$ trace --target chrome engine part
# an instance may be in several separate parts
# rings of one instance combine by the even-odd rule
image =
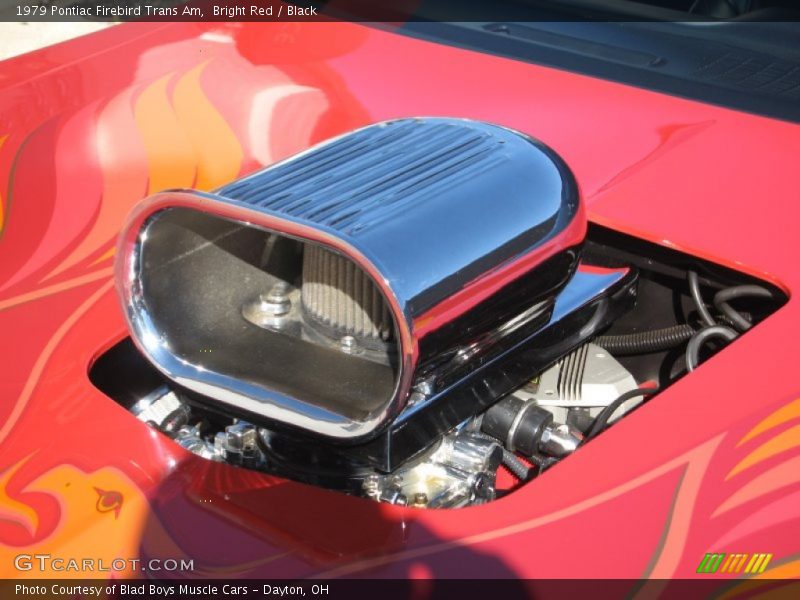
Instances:
[[[454,508],[483,503],[495,499],[495,482],[497,470],[502,461],[503,451],[498,442],[481,437],[477,434],[462,430],[445,436],[434,450],[423,459],[414,461],[389,475],[372,475],[364,480],[362,489],[365,496],[379,501],[425,508]]]
[[[588,224],[572,174],[556,153],[530,137],[498,126],[457,119],[400,119],[364,128],[321,145],[210,194],[187,191],[161,193],[138,205],[121,237],[116,267],[118,290],[135,345],[167,379],[195,394],[195,401],[267,429],[292,430],[318,448],[319,455],[337,454],[391,473],[460,424],[478,414],[609,325],[635,302],[636,272],[628,268],[589,268],[578,261]]]
[[[583,438],[582,434],[564,423],[551,426],[546,428],[543,433],[539,442],[539,449],[543,455],[558,458],[564,458],[576,450],[582,442]]]
[[[210,193],[178,191],[160,193],[137,206],[120,238],[116,262],[116,286],[135,346],[166,385],[133,404],[132,413],[199,456],[396,504],[430,508],[464,507],[495,499],[497,471],[502,463],[522,480],[529,469],[514,453],[522,454],[538,471],[575,451],[584,440],[575,416],[592,417],[637,382],[600,347],[588,342],[636,304],[638,273],[632,266],[602,267],[580,260],[588,224],[571,170],[551,149],[523,134],[498,126],[460,119],[428,118],[386,122],[349,133]]]
[[[187,450],[208,459],[251,468],[264,468],[266,464],[265,456],[258,443],[258,431],[256,427],[243,421],[237,421],[225,427],[223,431],[206,434],[201,422],[189,426],[192,415],[191,406],[175,391],[166,386],[161,386],[131,406],[131,412],[139,419],[173,438],[178,444]]]
[[[217,446],[202,435],[202,430],[198,424],[193,426],[185,426],[178,430],[174,438],[177,444],[185,449],[206,459],[217,461],[223,461],[224,457]]]
[[[574,411],[596,411],[609,404],[606,385],[623,392],[631,389],[632,376],[598,345],[587,344],[543,373],[535,383],[528,384],[495,405],[487,412],[462,424],[438,439],[435,445],[388,474],[375,470],[361,472],[351,478],[357,485],[341,485],[342,490],[380,502],[420,508],[456,508],[484,503],[496,499],[496,477],[501,464],[507,464],[508,453],[519,453],[544,469],[575,451],[583,441],[582,433],[568,424]],[[269,458],[273,450],[267,441],[276,434],[267,429],[236,419],[217,432],[195,417],[195,410],[183,395],[165,385],[131,406],[131,410],[138,418],[173,438],[175,442],[187,450],[207,459],[262,471],[288,473],[285,458],[279,463]],[[569,389],[573,396],[554,399],[555,394],[542,394],[543,382],[556,384],[555,390]],[[635,400],[622,406],[614,413],[618,419],[636,404]],[[601,362],[591,366],[590,355]],[[304,467],[297,463],[295,473],[301,473]],[[547,399],[541,404],[538,399],[541,394]],[[577,398],[577,390],[583,390],[581,398]],[[568,376],[570,383],[566,388],[564,381]]]
[[[454,508],[483,503],[494,499],[496,474],[502,460],[503,452],[499,442],[463,428],[441,438],[432,450],[390,474],[373,474],[362,477],[360,487],[363,496],[382,502],[426,508]],[[163,387],[135,404],[131,410],[141,420],[169,435],[183,448],[206,459],[254,469],[269,471],[270,465],[261,440],[270,433],[249,423],[237,421],[225,427],[223,431],[203,433],[204,428],[201,423],[190,426],[185,424],[174,429],[175,413],[185,416],[187,421],[191,416],[191,407],[174,391]]]
[[[263,469],[267,467],[266,457],[259,443],[259,431],[254,425],[242,421],[238,421],[226,427],[223,432],[218,432],[214,438],[215,449],[222,459],[232,464],[243,467]]]
[[[151,424],[168,435],[181,430],[187,425],[190,417],[190,410],[187,404],[180,399],[175,391],[170,390],[167,386],[161,386],[134,404],[131,408],[131,412],[141,421]]]

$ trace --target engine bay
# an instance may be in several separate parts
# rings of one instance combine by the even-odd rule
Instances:
[[[198,456],[377,501],[421,508],[459,508],[496,500],[558,464],[775,311],[787,298],[777,287],[712,263],[587,222],[569,167],[549,149],[525,135],[487,124],[445,119],[414,119],[378,124],[336,139],[208,195],[175,194],[154,198],[135,211],[122,238],[117,268],[118,289],[132,335],[101,355],[89,369],[92,383],[136,417]]]
[[[207,409],[195,396],[168,381],[142,357],[128,337],[110,349],[93,364],[89,375],[94,385],[141,420],[186,449],[207,459],[265,472],[380,501],[426,508],[449,508],[473,505],[501,498],[553,466],[652,399],[662,390],[689,373],[686,345],[709,327],[693,301],[689,273],[699,273],[699,291],[718,327],[744,333],[713,301],[722,291],[756,285],[770,296],[744,295],[729,304],[753,326],[784,304],[785,296],[776,288],[696,258],[591,224],[585,254],[604,264],[626,261],[639,265],[638,296],[636,305],[601,334],[559,360],[481,414],[452,429],[419,456],[388,474],[366,466],[354,481],[342,474],[352,472],[353,465],[323,461],[298,437],[294,442],[265,428]],[[708,338],[689,361],[706,360],[730,342],[723,336]]]

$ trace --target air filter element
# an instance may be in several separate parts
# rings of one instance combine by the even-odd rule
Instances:
[[[351,335],[360,344],[371,346],[382,345],[391,340],[393,332],[391,313],[380,291],[368,276],[350,260],[318,246],[307,246],[303,256],[302,287],[303,308],[311,321],[319,326],[325,334],[338,339]]]

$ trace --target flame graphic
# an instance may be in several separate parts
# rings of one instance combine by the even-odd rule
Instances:
[[[114,237],[124,216],[135,202],[142,197],[142,189],[149,194],[169,188],[193,187],[202,190],[210,190],[235,178],[242,168],[243,150],[234,132],[203,92],[200,81],[207,62],[180,76],[167,75],[146,87],[135,100],[132,114],[130,107],[135,93],[129,90],[112,100],[99,116],[97,130],[98,155],[103,175],[103,201],[92,229],[77,248],[66,257],[47,277],[53,277],[86,259]],[[111,247],[100,259],[108,259],[114,254]]]
[[[784,456],[788,452],[800,447],[800,425],[795,425],[774,434],[775,429],[792,421],[800,419],[800,398],[795,400],[777,409],[764,418],[739,440],[737,447],[746,447],[751,442],[758,442],[759,438],[765,438],[734,465],[725,477],[726,481],[738,477],[741,473],[755,468],[772,458],[780,456],[783,460],[763,470],[741,486],[718,506],[712,516],[716,517],[747,504],[772,492],[798,482],[797,475],[800,470],[800,456]],[[742,525],[762,515],[760,510],[738,525],[735,530],[744,531]],[[786,516],[785,511],[770,510],[770,521],[774,521],[780,514]],[[800,511],[791,511],[791,517],[800,516]]]
[[[113,571],[113,577],[134,578],[147,576],[145,559],[185,559],[189,558],[164,527],[151,507],[144,492],[119,469],[107,467],[88,472],[70,464],[58,464],[35,476],[21,491],[43,493],[57,500],[60,512],[57,525],[51,532],[36,536],[40,517],[33,508],[11,496],[7,489],[12,479],[20,476],[20,470],[29,461],[26,457],[0,473],[0,518],[20,524],[32,534],[32,540],[24,545],[10,545],[0,540],[0,578],[79,578],[87,576],[86,572],[54,570],[18,572],[14,566],[14,557],[20,554],[46,554],[60,558],[90,558],[107,566],[116,558],[139,559],[138,563],[130,563],[128,570]],[[200,564],[194,560],[194,576],[217,578],[250,570],[292,556],[292,551],[279,551],[270,555],[219,564]],[[103,576],[104,572],[94,572],[88,577]]]
[[[31,133],[16,153],[9,192],[15,197],[15,211],[30,231],[7,231],[20,238],[4,240],[20,250],[13,256],[20,264],[0,265],[0,291],[34,278],[38,285],[20,294],[0,299],[0,310],[94,281],[96,273],[106,275],[107,263],[114,255],[114,241],[126,215],[137,201],[149,194],[172,188],[214,189],[259,166],[279,160],[311,145],[327,112],[343,108],[318,86],[298,82],[274,66],[254,66],[237,56],[217,56],[182,71],[167,73],[145,84],[132,85],[108,99],[84,107],[72,115],[49,122]],[[40,173],[43,150],[53,152],[54,173]],[[33,209],[34,198],[52,198],[52,206]],[[0,199],[0,232],[8,216]],[[0,137],[1,150],[6,137]]]
[[[793,427],[774,436],[753,450],[731,469],[726,480],[775,456],[800,446],[800,424]]]
[[[797,484],[800,470],[800,456],[793,452],[800,448],[800,425],[791,425],[792,421],[800,420],[800,399],[796,399],[773,411],[748,431],[735,446],[744,450],[754,445],[727,473],[724,480],[738,482],[742,473],[749,473],[753,476],[741,484],[718,505],[711,516],[715,518],[731,514],[742,514],[741,518],[714,543],[713,547],[720,548],[729,547],[770,528],[800,519],[800,489],[781,495],[764,504],[758,502],[773,493]],[[800,576],[800,561],[795,557],[782,558],[778,556],[765,572],[750,578],[766,580]],[[735,587],[726,597],[739,594],[741,590]]]
[[[110,294],[115,239],[126,214],[142,197],[165,188],[188,187],[210,190],[257,168],[304,149],[315,142],[366,123],[368,116],[333,70],[323,62],[282,68],[244,58],[235,44],[208,44],[211,51],[198,60],[194,41],[180,41],[142,53],[131,85],[117,84],[77,108],[66,109],[29,128],[0,133],[0,254],[0,312],[43,299],[83,287],[84,296],[59,324],[33,332],[28,367],[12,376],[19,390],[4,403],[0,425],[0,442],[12,441],[32,450],[22,420],[48,401],[37,391],[72,330]],[[12,463],[0,459],[0,519],[13,524],[9,538],[0,541],[0,577],[17,576],[12,557],[25,552],[79,557],[88,554],[104,560],[144,555],[177,558],[185,556],[151,510],[144,493],[121,469],[101,466],[103,457],[90,464],[42,464],[44,457],[37,455],[35,460]],[[206,567],[211,574],[252,567],[251,563]],[[79,576],[83,573],[36,573],[31,576]],[[281,553],[252,562],[259,565],[283,557]]]
[[[50,554],[54,556],[79,558],[90,555],[108,565],[117,557],[136,557],[140,553],[137,536],[131,536],[129,532],[140,530],[149,513],[149,505],[142,491],[121,471],[112,467],[104,467],[92,472],[86,472],[70,464],[59,464],[41,473],[25,486],[23,492],[42,492],[57,500],[60,511],[59,521],[55,529],[44,537],[24,546],[11,546],[0,543],[0,579],[24,576],[37,577],[80,578],[87,574],[73,571],[43,572],[36,570],[17,572],[14,567],[14,557],[22,553]],[[6,490],[8,483],[19,471],[26,460],[22,460],[5,471],[0,481],[0,504],[5,512],[4,516],[35,530],[38,518],[32,508],[9,497]],[[135,577],[141,575],[129,570],[115,573],[121,577]],[[120,511],[123,496],[126,510]]]
[[[15,499],[9,495],[7,491],[8,485],[11,480],[28,459],[27,458],[18,462],[5,470],[0,477],[0,520],[7,520],[21,525],[31,536],[35,535],[39,525],[39,518],[37,512],[32,508],[26,504]]]

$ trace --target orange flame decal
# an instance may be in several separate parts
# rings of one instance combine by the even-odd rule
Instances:
[[[4,471],[0,477],[0,519],[8,520],[18,524],[25,528],[30,535],[34,536],[38,528],[39,522],[38,515],[34,509],[27,505],[13,498],[8,494],[7,489],[9,483],[14,476],[30,457],[21,460]]]
[[[235,134],[216,108],[211,103],[203,92],[199,81],[207,62],[191,70],[177,82],[174,89],[173,100],[175,114],[195,151],[196,159],[196,178],[194,185],[197,189],[208,190],[218,187],[234,179],[240,172],[244,156],[241,146]]]
[[[172,76],[168,75],[160,79],[143,91],[136,103],[134,111],[137,126],[144,143],[149,169],[148,195],[172,187],[190,187],[194,183],[196,171],[196,156],[193,147],[175,114],[170,102],[168,88]]]
[[[728,480],[739,473],[751,467],[776,455],[787,451],[793,448],[800,446],[800,425],[797,425],[785,431],[784,431],[768,440],[744,457],[728,474],[725,479]]]
[[[760,498],[772,492],[797,483],[797,475],[800,471],[800,455],[785,461],[770,469],[758,475],[732,495],[717,508],[712,517],[717,516],[753,500]]]
[[[97,126],[98,157],[103,175],[103,199],[98,216],[91,230],[73,252],[49,274],[50,278],[77,264],[112,241],[130,207],[145,195],[169,188],[192,187],[203,190],[210,190],[236,178],[242,167],[244,152],[235,133],[203,91],[200,80],[208,61],[179,76],[171,74],[163,77],[146,87],[134,101],[135,89],[128,89],[110,101],[99,115]],[[113,256],[115,249],[111,246],[90,264],[97,265]]]
[[[754,427],[738,442],[737,447],[761,434],[769,430],[792,420],[800,419],[800,399],[797,399],[792,402],[780,408],[772,413],[760,422]]]
[[[143,492],[121,471],[112,467],[105,467],[88,473],[70,464],[58,464],[41,473],[25,487],[24,491],[44,493],[57,500],[61,513],[57,527],[50,533],[27,546],[10,546],[0,543],[0,578],[37,577],[79,578],[87,575],[79,571],[42,572],[33,570],[21,573],[14,569],[13,556],[25,552],[49,553],[55,556],[83,556],[89,548],[92,556],[109,564],[117,557],[135,557],[139,555],[139,541],[137,537],[129,535],[129,531],[140,531],[150,513],[149,504]],[[31,524],[37,523],[31,508],[17,503],[14,511]],[[142,575],[131,569],[115,573],[122,577],[137,577]],[[14,472],[4,474],[3,481],[10,479]],[[115,512],[116,518],[107,518],[106,512]],[[124,496],[126,511],[119,511]],[[11,469],[16,472],[21,463]],[[3,505],[9,500],[3,497]]]

